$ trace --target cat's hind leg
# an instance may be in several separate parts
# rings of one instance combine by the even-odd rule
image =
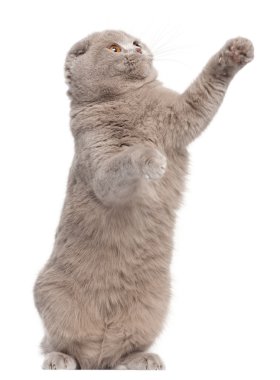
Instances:
[[[128,355],[122,358],[118,364],[115,369],[118,370],[163,370],[165,369],[164,364],[160,357],[157,354],[141,352],[137,352]]]
[[[76,360],[72,357],[66,354],[59,352],[52,352],[45,355],[45,359],[42,366],[43,369],[56,370],[74,370],[78,368],[78,364]]]

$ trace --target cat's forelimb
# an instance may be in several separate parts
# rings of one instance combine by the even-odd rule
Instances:
[[[254,58],[254,49],[252,43],[247,39],[239,37],[230,40],[211,58],[197,78],[184,93],[180,95],[174,107],[175,116],[177,121],[177,130],[173,130],[173,141],[176,146],[186,145],[193,141],[209,124],[219,108],[222,102],[227,89],[230,82],[236,73]]]

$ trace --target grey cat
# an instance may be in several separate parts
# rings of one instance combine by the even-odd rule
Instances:
[[[164,365],[158,355],[146,352],[162,329],[170,298],[170,265],[175,217],[175,211],[179,207],[187,170],[188,155],[186,148],[208,125],[219,108],[229,84],[238,70],[253,59],[253,46],[249,40],[242,38],[232,39],[216,54],[212,57],[198,77],[182,95],[163,87],[156,79],[157,74],[152,64],[152,54],[146,45],[128,34],[118,31],[107,31],[93,34],[74,45],[66,57],[65,71],[71,102],[71,128],[75,141],[75,153],[69,176],[66,197],[52,255],[39,275],[34,288],[35,302],[46,331],[42,346],[45,356],[44,369],[163,369]]]

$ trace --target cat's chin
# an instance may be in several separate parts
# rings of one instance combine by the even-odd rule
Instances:
[[[125,56],[123,60],[116,67],[120,74],[120,75],[124,75],[126,78],[131,79],[144,79],[148,77],[153,70],[152,63],[152,59],[144,55],[142,55],[136,54],[138,55],[132,54],[134,55]]]
[[[154,71],[153,67],[147,62],[142,62],[140,66],[140,64],[136,64],[132,66],[126,67],[124,74],[129,79],[144,80],[152,75]]]

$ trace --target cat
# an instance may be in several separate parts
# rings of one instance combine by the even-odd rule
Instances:
[[[188,155],[186,147],[202,133],[217,112],[231,80],[240,69],[253,59],[253,44],[247,39],[239,37],[228,41],[223,48],[211,58],[197,78],[182,95],[163,87],[158,80],[151,51],[143,42],[121,31],[105,31],[90,35],[73,46],[66,57],[65,74],[69,89],[68,94],[71,100],[71,129],[75,142],[75,153],[69,176],[66,197],[55,239],[52,255],[38,277],[34,289],[35,303],[44,325],[45,335],[41,345],[45,358],[43,369],[164,369],[164,364],[160,357],[147,351],[162,329],[170,299],[170,265],[176,210],[180,205],[187,171]]]

